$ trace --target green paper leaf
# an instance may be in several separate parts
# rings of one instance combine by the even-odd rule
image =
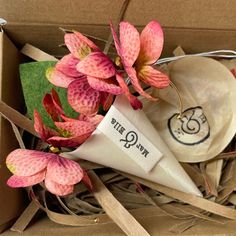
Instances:
[[[27,114],[29,118],[33,119],[34,108],[35,110],[36,108],[41,115],[46,126],[55,127],[50,117],[46,112],[42,104],[42,100],[46,93],[50,93],[52,88],[53,88],[57,91],[61,101],[64,110],[66,115],[70,117],[74,118],[78,117],[78,113],[75,112],[70,106],[67,101],[67,89],[57,87],[53,85],[47,80],[46,75],[46,70],[50,67],[54,66],[56,62],[50,61],[43,62],[34,62],[22,64],[20,66],[20,77],[23,90],[24,97],[27,109]]]

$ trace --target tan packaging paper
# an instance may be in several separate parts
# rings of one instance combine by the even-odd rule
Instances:
[[[166,143],[179,161],[186,162],[196,162],[205,161],[214,157],[224,150],[235,134],[236,130],[236,108],[235,104],[236,98],[236,81],[233,75],[227,68],[217,61],[209,58],[197,57],[187,57],[168,64],[169,75],[181,94],[183,106],[183,113],[181,119],[177,119],[179,112],[179,102],[177,96],[170,87],[164,90],[154,90],[151,92],[153,95],[161,98],[158,105],[143,100],[145,113],[156,129],[162,138]]]
[[[74,151],[60,154],[65,157],[73,159],[81,158],[90,161],[141,177],[149,180],[184,192],[191,193],[198,196],[202,196],[200,192],[190,178],[185,172],[167,146],[156,131],[142,110],[138,111],[134,111],[127,100],[124,96],[118,96],[112,107],[108,112],[105,117],[96,130],[87,141]]]

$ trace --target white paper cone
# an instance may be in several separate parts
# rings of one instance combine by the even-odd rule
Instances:
[[[96,130],[87,141],[74,151],[61,154],[65,157],[72,159],[80,158],[122,171],[158,183],[187,193],[191,193],[198,196],[203,196],[193,182],[180,165],[167,146],[163,141],[155,129],[142,110],[134,111],[127,100],[124,96],[118,96],[114,104]],[[125,148],[125,142],[122,141],[122,134],[127,133],[130,128],[138,134],[138,142],[130,148]],[[124,126],[126,130],[122,133],[122,128],[118,129],[118,125],[112,127],[111,122],[112,117],[120,122],[119,124]],[[139,143],[143,144],[143,148],[140,148]],[[145,153],[145,148],[148,151]],[[114,130],[112,132],[111,126]]]

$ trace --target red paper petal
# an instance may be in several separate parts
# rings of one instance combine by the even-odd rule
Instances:
[[[64,113],[61,103],[60,99],[56,91],[55,89],[54,91],[53,87],[51,91],[52,100],[54,105],[57,110],[58,114],[64,114]]]
[[[152,64],[160,57],[163,47],[164,38],[162,29],[158,22],[154,21],[151,21],[143,30],[140,36],[140,44],[141,42],[140,52],[138,60],[141,63]]]
[[[144,82],[149,85],[158,88],[164,88],[168,86],[169,86],[170,82],[169,77],[161,72],[157,70],[150,66],[144,66],[140,72],[138,74],[139,78]]]
[[[82,181],[89,190],[92,191],[93,190],[93,186],[91,181],[86,171],[84,171],[84,175]]]
[[[45,179],[45,175],[46,171],[44,170],[40,172],[39,172],[34,175],[30,176],[20,176],[14,175],[9,178],[7,182],[7,185],[13,188],[24,187],[32,186],[41,182]]]
[[[89,85],[94,89],[103,92],[105,92],[116,95],[122,94],[123,92],[122,88],[118,85],[117,86],[117,81],[116,81],[112,78],[111,78],[104,80],[89,76],[87,78]]]
[[[53,136],[55,137],[52,137],[48,139],[48,143],[52,145],[52,146],[59,147],[78,147],[80,143],[79,143],[75,141],[74,142],[74,137],[66,138],[58,136]]]
[[[67,95],[68,93],[68,101],[72,108],[76,111],[83,114],[89,115],[93,115],[97,113],[99,107],[100,99],[100,92],[93,89],[88,83],[87,78],[84,77],[76,80],[71,83],[68,88]]]
[[[56,157],[58,158],[51,159],[47,167],[47,178],[59,184],[66,185],[72,185],[76,184],[81,181],[84,175],[83,171],[79,164],[77,162],[58,156]]]
[[[124,63],[128,66],[133,66],[133,65],[137,58],[139,54],[140,48],[140,39],[139,34],[137,30],[134,26],[127,22],[121,22],[120,25],[120,44],[123,63]]]
[[[112,77],[114,74],[115,76],[115,68],[112,62],[104,53],[100,52],[93,52],[95,53],[91,53],[77,64],[77,67],[76,67],[78,71],[89,76],[100,78],[104,79]]]
[[[45,169],[50,159],[58,156],[55,154],[32,150],[18,149],[15,150],[8,155],[6,160],[6,164],[9,170],[14,174],[20,176],[31,176]]]
[[[43,99],[43,105],[45,109],[52,119],[54,121],[59,121],[59,116],[60,112],[59,114],[58,111],[55,106],[53,102],[52,97],[50,94],[46,94]]]
[[[57,183],[53,181],[49,178],[46,175],[45,181],[45,185],[48,191],[56,195],[61,196],[65,196],[70,194],[73,193],[74,187],[74,185],[62,185]]]
[[[63,73],[57,69],[52,67],[50,68],[48,68],[46,72],[46,76],[49,81],[49,82],[58,87],[67,88],[70,83],[76,79],[76,78],[68,76]]]
[[[84,75],[77,71],[76,66],[79,62],[80,61],[79,59],[74,57],[72,54],[69,54],[65,56],[59,61],[58,61],[55,67],[56,69],[60,71],[67,76],[77,78],[83,76],[81,75]]]
[[[62,114],[61,117],[64,121],[73,122],[79,120],[77,119],[72,118],[65,116],[67,115]]]

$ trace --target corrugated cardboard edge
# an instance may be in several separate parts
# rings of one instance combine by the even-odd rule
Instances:
[[[179,1],[173,0],[165,1],[167,0],[131,0],[124,19],[139,26],[147,24],[151,19],[157,19],[164,27],[177,27],[205,29],[235,29],[235,13],[236,9],[235,0],[190,0],[183,0]],[[47,0],[47,4],[42,0],[28,0],[26,4],[22,4],[21,1],[11,0],[0,0],[0,16],[6,19],[10,23],[42,23],[79,24],[108,25],[109,20],[115,20],[119,13],[117,9],[122,5],[123,1],[121,0],[102,0],[98,1],[90,0],[82,0],[78,1],[74,0],[62,0],[58,1],[52,0]]]
[[[18,147],[18,144],[15,138],[11,127],[9,123],[1,117],[0,120],[0,182],[1,195],[0,193],[0,232],[7,228],[13,219],[17,217],[23,209],[23,197],[22,190],[11,189],[6,185],[6,181],[10,175],[10,174],[5,165],[5,159],[7,154],[12,150]],[[0,80],[1,84],[0,95],[0,99],[7,103],[16,109],[22,107],[22,98],[20,90],[19,81],[17,83],[18,73],[18,66],[20,59],[20,55],[18,51],[15,47],[10,41],[7,37],[4,32],[0,32]]]

